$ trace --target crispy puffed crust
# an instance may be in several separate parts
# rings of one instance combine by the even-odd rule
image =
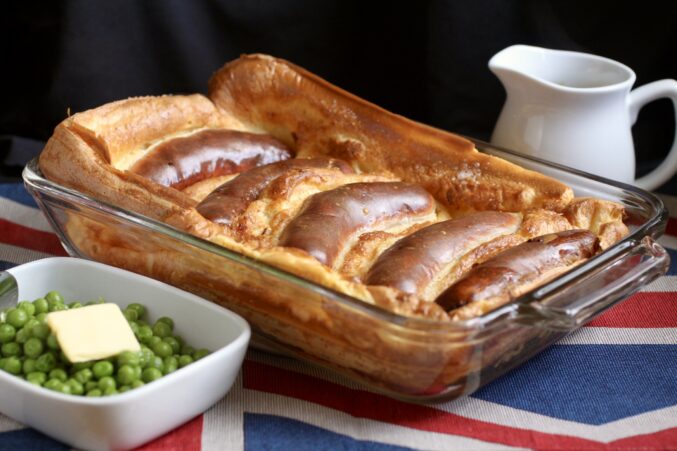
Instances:
[[[327,155],[353,163],[365,172],[390,171],[404,181],[421,185],[452,211],[477,210],[521,211],[538,208],[560,211],[573,199],[573,190],[559,181],[492,156],[479,153],[471,142],[459,136],[412,121],[387,111],[336,87],[315,75],[286,61],[263,55],[246,55],[226,65],[212,76],[209,86],[210,97],[218,107],[248,123],[252,124],[295,147],[300,157]]]
[[[294,148],[298,157],[330,156],[348,161],[360,173],[354,177],[409,181],[425,187],[441,204],[436,220],[480,210],[500,210],[522,213],[523,222],[518,233],[486,245],[462,261],[460,266],[469,267],[507,243],[513,245],[543,233],[575,227],[591,229],[608,246],[628,232],[622,221],[623,210],[620,205],[596,199],[573,200],[572,189],[554,179],[522,168],[499,158],[479,153],[469,140],[397,116],[335,87],[312,74],[285,61],[261,55],[243,56],[215,73],[210,83],[210,99],[200,95],[131,98],[73,115],[59,124],[40,157],[40,168],[47,178],[117,206],[149,216],[248,256],[268,263],[345,294],[401,314],[447,320],[448,316],[437,305],[386,287],[369,287],[356,280],[324,266],[304,252],[277,247],[259,248],[235,234],[228,228],[205,219],[195,208],[199,200],[217,185],[208,180],[183,192],[155,183],[126,170],[158,143],[202,129],[218,128],[269,133]],[[279,204],[287,211],[299,206],[292,196],[259,200],[243,217],[251,222],[244,230],[257,230],[256,220],[273,217],[282,224],[289,218],[272,210]],[[360,258],[374,260],[373,251],[365,244],[362,255],[350,254],[349,266],[360,268]]]

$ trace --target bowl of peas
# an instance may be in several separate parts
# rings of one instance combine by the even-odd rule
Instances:
[[[0,312],[0,412],[71,446],[86,449],[127,449],[136,447],[162,435],[203,412],[227,394],[239,372],[250,337],[249,325],[235,313],[186,292],[146,277],[98,263],[80,259],[56,257],[33,262],[13,268],[9,271],[17,281],[20,302]],[[59,339],[50,326],[50,313],[89,308],[103,303],[117,305],[138,344],[138,350],[126,350],[105,358],[72,363],[60,346]]]

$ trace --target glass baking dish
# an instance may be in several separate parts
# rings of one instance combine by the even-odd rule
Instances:
[[[653,241],[665,231],[667,213],[661,201],[651,194],[633,187],[525,156],[475,140],[478,149],[559,179],[573,188],[577,196],[592,196],[619,202],[625,206],[630,234],[609,249],[549,283],[523,295],[515,301],[480,317],[454,322],[445,322],[401,316],[316,284],[297,276],[229,250],[137,213],[123,209],[51,182],[42,177],[35,159],[25,169],[23,175],[26,186],[46,215],[70,255],[95,260],[152,277],[201,296],[239,313],[250,322],[254,334],[253,343],[258,347],[295,356],[335,370],[388,395],[405,400],[432,401],[455,398],[470,393],[521,363],[666,272],[669,261],[666,251]]]

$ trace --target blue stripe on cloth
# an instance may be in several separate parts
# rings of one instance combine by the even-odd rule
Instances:
[[[668,248],[664,248],[667,250],[670,256],[670,265],[668,270],[667,275],[677,275],[677,250]]]
[[[1,271],[17,266],[15,263],[0,260],[0,271]]]
[[[71,448],[35,430],[27,428],[0,433],[0,451],[33,450],[49,451],[66,450]]]
[[[245,450],[287,450],[292,449],[296,451],[324,449],[339,450],[376,450],[383,451],[408,450],[408,448],[368,441],[360,441],[341,434],[336,433],[299,421],[273,415],[244,413]]]
[[[31,207],[37,208],[37,205],[32,197],[26,190],[23,184],[19,183],[0,183],[0,197],[8,198],[14,201],[25,205]]]
[[[555,345],[521,366],[476,392],[473,397],[557,418],[596,425],[677,404],[677,346],[669,345]]]

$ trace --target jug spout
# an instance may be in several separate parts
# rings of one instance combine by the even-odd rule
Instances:
[[[507,91],[514,87],[518,88],[522,85],[529,84],[528,89],[544,89],[552,91],[580,92],[591,93],[625,88],[629,90],[635,80],[635,73],[625,65],[609,59],[593,55],[568,51],[554,50],[524,45],[513,45],[495,54],[489,61],[489,68],[502,82]]]

